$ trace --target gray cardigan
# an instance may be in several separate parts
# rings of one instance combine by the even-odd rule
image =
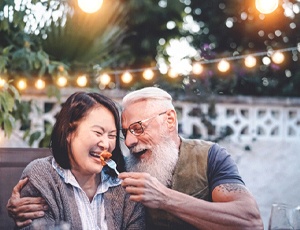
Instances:
[[[81,230],[82,228],[80,216],[78,211],[72,186],[68,184],[65,184],[58,174],[52,166],[52,156],[44,158],[37,159],[31,162],[23,171],[22,178],[27,176],[29,177],[29,181],[21,191],[21,197],[36,197],[41,196],[45,199],[49,206],[49,209],[45,212],[45,216],[42,218],[34,219],[32,224],[22,229],[37,229],[33,227],[38,225],[40,230],[42,226],[54,225],[58,221],[64,221],[70,224],[72,230]],[[141,204],[129,200],[129,196],[121,185],[115,187],[111,187],[104,195],[105,214],[109,230],[133,229],[140,230],[145,229],[145,213],[144,208]]]

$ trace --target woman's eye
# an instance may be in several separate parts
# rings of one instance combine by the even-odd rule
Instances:
[[[94,132],[98,135],[102,135],[102,132],[96,131]]]
[[[114,135],[109,135],[110,140],[111,139],[114,139],[118,136]]]

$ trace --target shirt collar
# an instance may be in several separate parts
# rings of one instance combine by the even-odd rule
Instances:
[[[96,194],[106,192],[110,187],[114,187],[119,185],[121,184],[121,180],[119,178],[110,176],[111,175],[107,174],[107,169],[105,166],[100,173],[101,177],[101,181],[98,186]],[[60,176],[62,179],[66,184],[70,184],[73,186],[81,189],[81,188],[76,179],[72,173],[70,169],[64,169],[58,165],[54,158],[52,160],[52,166]]]

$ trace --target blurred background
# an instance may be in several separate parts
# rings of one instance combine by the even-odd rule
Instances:
[[[179,128],[181,136],[193,138],[201,138],[218,142],[227,148],[238,163],[242,175],[247,185],[257,200],[266,226],[267,226],[272,203],[281,202],[300,204],[300,189],[296,182],[300,179],[298,163],[300,159],[299,147],[300,133],[300,73],[299,62],[300,40],[300,0],[213,0],[209,1],[189,0],[15,0],[0,0],[0,147],[11,147],[28,148],[47,147],[55,116],[64,100],[72,93],[79,90],[99,92],[111,97],[118,103],[127,92],[146,86],[156,86],[167,90],[173,97],[179,117]]]

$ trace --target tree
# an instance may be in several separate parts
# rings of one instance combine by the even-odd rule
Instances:
[[[266,15],[260,14],[255,7],[255,1],[232,0],[228,1],[224,0],[202,1],[192,0],[188,6],[191,10],[190,15],[193,19],[195,24],[199,25],[200,29],[196,32],[192,32],[188,30],[183,31],[183,36],[192,36],[192,45],[199,51],[200,55],[203,59],[210,60],[217,58],[230,57],[280,49],[298,46],[300,35],[300,31],[296,28],[300,26],[300,14],[296,11],[300,6],[299,2],[294,0],[284,1],[272,14]],[[237,95],[274,96],[300,96],[298,79],[299,73],[299,50],[285,55],[286,60],[282,65],[275,64],[265,65],[261,62],[258,62],[258,67],[254,69],[246,69],[241,61],[232,61],[232,70],[223,77],[212,65],[208,65],[209,70],[203,73],[200,83],[210,85],[211,92],[218,94]],[[228,85],[229,81],[231,86],[228,92]],[[223,80],[225,76],[228,80]]]
[[[197,0],[186,1],[178,0],[169,1],[165,0],[124,0],[104,1],[103,6],[98,13],[86,15],[79,9],[75,0],[25,0],[19,1],[1,0],[0,8],[0,77],[13,80],[13,85],[20,76],[31,80],[41,78],[47,82],[49,95],[55,95],[59,98],[59,91],[55,86],[55,80],[61,76],[67,77],[72,86],[78,75],[85,73],[91,76],[90,87],[98,87],[97,76],[105,71],[123,70],[128,68],[135,69],[156,66],[158,57],[162,57],[168,62],[170,58],[166,50],[171,39],[180,39],[185,38],[198,52],[194,57],[183,57],[192,61],[214,60],[223,57],[229,57],[279,49],[296,46],[299,41],[299,15],[296,10],[300,3],[295,0],[287,0],[273,13],[269,15],[259,14],[255,8],[254,1],[228,0],[201,1]],[[246,69],[240,61],[232,62],[233,66],[229,72],[221,74],[217,71],[215,63],[206,65],[206,70],[200,75],[187,74],[180,76],[176,79],[171,79],[157,71],[158,76],[154,80],[146,82],[141,80],[141,73],[136,73],[136,82],[127,86],[121,85],[129,89],[133,89],[148,85],[157,85],[168,90],[178,98],[185,94],[196,100],[206,98],[211,95],[244,95],[267,96],[299,96],[300,76],[298,51],[293,52],[282,65],[272,63],[268,65],[259,62],[256,69]],[[36,13],[35,8],[42,9],[42,15]]]

